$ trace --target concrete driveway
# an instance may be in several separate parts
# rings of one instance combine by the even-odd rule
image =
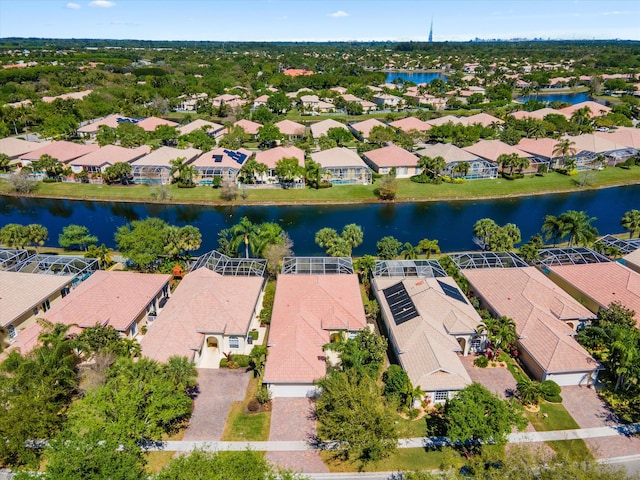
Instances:
[[[234,370],[224,369],[198,369],[198,385],[200,391],[194,402],[194,410],[184,437],[184,441],[207,440],[220,440],[222,435],[230,407],[233,402],[244,400],[246,393],[251,373],[247,372],[243,369]]]

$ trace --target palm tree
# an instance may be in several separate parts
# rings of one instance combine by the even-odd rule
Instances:
[[[356,224],[347,224],[343,229],[341,233],[341,237],[349,244],[352,249],[362,244],[363,240],[363,232],[361,227]]]
[[[431,240],[427,238],[421,240],[418,244],[418,249],[426,254],[428,260],[432,254],[438,254],[441,252],[438,243],[438,239]]]
[[[231,227],[229,231],[231,237],[229,243],[232,251],[237,252],[239,249],[242,242],[244,242],[245,248],[245,257],[249,259],[249,248],[255,255],[256,246],[258,242],[258,237],[256,225],[251,222],[247,217],[242,217],[238,224]]]
[[[591,121],[591,110],[586,106],[575,111],[571,117],[571,122],[581,126],[586,125]]]
[[[585,245],[592,243],[598,235],[597,229],[591,225],[591,222],[596,221],[596,217],[588,217],[585,211],[581,211],[569,210],[569,211],[562,213],[559,217],[564,227],[565,235],[569,234],[569,247],[572,247],[574,243]]]
[[[432,179],[438,178],[440,171],[446,168],[446,161],[443,157],[439,156],[433,158],[426,156],[421,156],[418,161],[417,166],[421,169],[423,174]]]
[[[553,215],[546,215],[541,229],[545,236],[545,240],[552,239],[554,247],[555,247],[559,239],[563,237],[566,233],[564,224],[560,217],[557,217]]]
[[[0,153],[0,171],[5,172],[9,172],[12,168],[10,164],[10,160],[9,156],[5,153]]]
[[[477,221],[474,225],[473,230],[473,234],[486,246],[489,242],[491,235],[495,233],[498,229],[498,225],[492,219],[488,218],[484,218]]]
[[[404,259],[409,260],[413,260],[417,259],[419,252],[419,247],[414,247],[411,243],[407,242],[406,242],[404,246],[405,248],[401,253],[401,255]]]
[[[563,163],[568,170],[569,157],[574,156],[577,152],[575,146],[575,142],[567,138],[558,141],[554,147],[552,153],[554,155],[563,157]],[[575,166],[575,162],[574,164],[570,166]]]
[[[478,332],[486,332],[488,340],[493,348],[493,356],[497,355],[498,351],[506,347],[512,346],[516,341],[517,339],[515,322],[510,318],[504,316],[497,318],[489,318],[484,320],[484,324],[479,327]]]
[[[533,381],[526,379],[517,383],[517,394],[523,404],[528,405],[537,405],[542,397],[543,393],[540,382]]]
[[[169,161],[171,168],[170,173],[171,177],[174,177],[175,173],[178,173],[178,177],[177,177],[179,181],[185,181],[185,170],[188,166],[183,162],[187,161],[185,157],[179,157]]]
[[[621,221],[621,225],[625,230],[629,230],[629,238],[632,238],[634,233],[640,230],[640,210],[633,209],[627,212],[622,216]]]

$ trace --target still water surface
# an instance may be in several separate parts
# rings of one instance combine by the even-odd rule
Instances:
[[[621,231],[620,218],[627,210],[640,209],[640,184],[592,191],[504,199],[473,201],[423,202],[419,203],[313,206],[257,206],[223,207],[87,201],[0,197],[0,227],[8,223],[41,223],[49,229],[49,244],[55,245],[63,227],[69,224],[85,225],[108,246],[115,247],[114,234],[117,228],[132,220],[142,219],[152,216],[159,217],[171,224],[182,225],[190,224],[199,228],[204,236],[200,253],[216,248],[218,231],[233,225],[244,215],[254,222],[272,221],[278,223],[288,232],[294,243],[293,249],[297,255],[318,255],[324,252],[314,244],[314,233],[324,227],[331,227],[340,231],[345,224],[356,223],[364,230],[364,244],[354,250],[354,255],[375,254],[375,243],[382,237],[391,235],[403,242],[415,244],[424,238],[437,239],[442,250],[446,252],[476,249],[472,241],[472,226],[478,219],[488,217],[500,224],[511,222],[519,226],[524,240],[539,231],[545,214],[557,215],[569,209],[582,210],[597,218],[594,224],[602,234]]]

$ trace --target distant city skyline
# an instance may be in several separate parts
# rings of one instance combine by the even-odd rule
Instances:
[[[111,39],[241,41],[428,41],[431,21],[433,21],[433,41],[466,41],[477,39],[605,39],[640,40],[640,3],[636,0],[502,0],[486,1],[464,0],[395,0],[391,2],[380,0],[179,0],[0,0],[0,37],[88,38]]]

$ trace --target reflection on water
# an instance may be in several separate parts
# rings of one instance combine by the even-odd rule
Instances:
[[[192,224],[200,229],[204,238],[200,253],[217,247],[217,232],[235,224],[245,215],[253,222],[277,222],[288,232],[294,243],[294,252],[299,255],[318,255],[324,253],[314,242],[315,232],[324,227],[333,228],[340,232],[346,224],[355,223],[361,226],[364,232],[364,243],[353,251],[355,255],[375,253],[377,240],[390,234],[403,242],[417,243],[424,238],[437,239],[443,251],[461,251],[477,248],[471,241],[473,224],[480,218],[490,217],[499,224],[514,223],[519,226],[524,240],[539,231],[545,215],[557,215],[569,209],[584,210],[590,215],[597,218],[595,225],[601,233],[621,232],[620,218],[626,211],[640,208],[640,185],[592,191],[492,200],[385,204],[355,205],[220,207],[100,202],[0,197],[0,227],[8,223],[40,223],[47,226],[52,245],[64,226],[73,223],[87,226],[101,241],[114,248],[114,232],[129,221],[157,216],[171,224],[181,225]]]

